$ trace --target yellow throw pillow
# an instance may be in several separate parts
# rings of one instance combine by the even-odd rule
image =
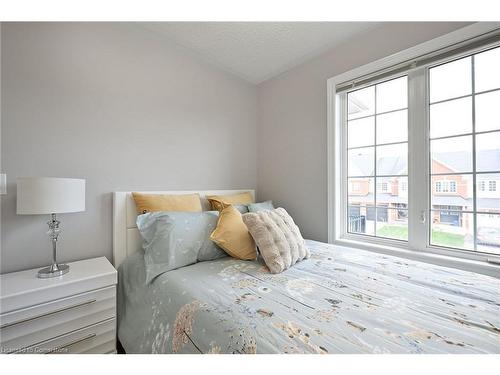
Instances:
[[[138,214],[143,214],[148,212],[165,211],[201,212],[202,208],[200,198],[198,194],[174,195],[148,194],[144,194],[133,192],[132,195],[135,202]]]
[[[243,221],[241,213],[236,208],[231,205],[229,205],[220,212],[216,228],[212,233],[210,238],[229,255],[235,258],[245,260],[252,260],[256,259],[257,255],[255,243]]]
[[[232,195],[220,196],[206,196],[207,200],[210,202],[212,210],[222,211],[225,205],[232,204],[244,204],[255,203],[252,194],[248,192],[241,193]]]

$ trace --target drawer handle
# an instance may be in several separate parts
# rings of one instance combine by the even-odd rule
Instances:
[[[5,324],[0,326],[0,329],[2,329],[20,324],[35,320],[55,314],[72,309],[92,304],[92,303],[96,302],[96,299],[92,299],[92,300],[65,307],[52,311],[33,317],[24,319],[14,322]]]
[[[76,344],[93,338],[96,337],[96,333],[92,333],[82,338],[76,339],[65,344],[61,346],[56,347],[45,353],[46,354],[50,354],[52,353]]]

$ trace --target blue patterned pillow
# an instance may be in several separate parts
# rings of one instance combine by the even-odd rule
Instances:
[[[267,201],[258,203],[251,203],[247,205],[249,213],[250,212],[256,212],[266,210],[274,210],[273,202],[270,200]]]
[[[250,212],[246,204],[234,204],[233,206],[242,214]]]
[[[217,225],[218,215],[217,211],[193,212],[153,212],[144,214],[137,217],[137,226],[144,241],[143,244],[147,283],[151,282],[155,277],[165,272],[202,261],[213,260],[228,255],[210,240],[210,235]]]

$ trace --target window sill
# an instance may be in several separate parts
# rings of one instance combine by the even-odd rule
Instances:
[[[347,239],[339,239],[332,242],[335,245],[347,248],[356,248],[383,254],[400,257],[412,260],[424,262],[446,267],[459,269],[491,276],[500,279],[500,265],[489,263],[485,261],[481,261],[466,259],[427,252],[389,246],[386,246]]]

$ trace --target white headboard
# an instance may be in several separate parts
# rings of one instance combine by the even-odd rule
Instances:
[[[116,269],[127,257],[141,249],[142,244],[142,240],[136,226],[136,218],[137,216],[135,203],[131,192],[113,192],[113,262]],[[140,193],[151,194],[160,194],[177,195],[198,193],[200,196],[203,210],[210,210],[210,204],[204,197],[211,195],[228,195],[246,192],[250,192],[255,198],[255,192],[251,189],[242,189],[240,190],[223,190],[201,191],[139,191]]]

